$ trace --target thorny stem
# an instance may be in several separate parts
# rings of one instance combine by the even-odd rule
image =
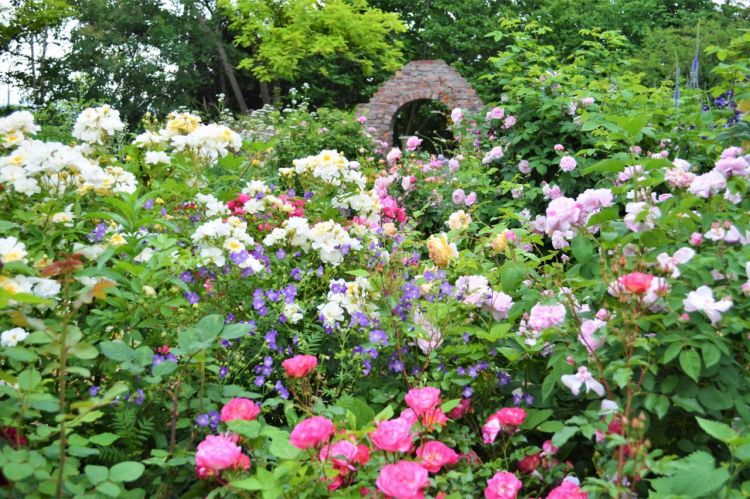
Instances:
[[[58,372],[58,400],[60,415],[59,461],[59,471],[56,486],[56,497],[63,497],[64,472],[66,461],[66,431],[65,427],[66,413],[66,394],[67,382],[66,378],[67,358],[68,353],[67,348],[67,334],[68,326],[73,314],[73,306],[69,300],[70,283],[71,279],[69,275],[65,275],[63,279],[63,290],[64,296],[69,308],[68,313],[65,315],[61,324],[61,341]]]

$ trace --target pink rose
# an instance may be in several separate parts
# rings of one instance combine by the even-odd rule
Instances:
[[[454,125],[459,125],[463,119],[464,115],[462,109],[460,108],[454,108],[451,113],[451,119]]]
[[[504,129],[508,129],[512,127],[516,124],[516,117],[512,115],[506,117],[503,123],[503,127]]]
[[[466,206],[471,206],[476,202],[477,196],[475,192],[470,192],[466,197],[464,202]]]
[[[519,490],[522,488],[522,482],[512,473],[506,471],[502,471],[495,474],[492,478],[488,480],[484,494],[486,499],[515,499]]]
[[[570,156],[563,156],[560,160],[559,166],[562,171],[568,172],[572,171],[576,168],[577,164],[576,160]]]
[[[314,371],[318,362],[316,356],[306,355],[298,355],[282,362],[282,366],[283,366],[288,377],[299,378],[306,376]]]
[[[327,418],[320,416],[314,416],[298,423],[292,431],[290,437],[290,443],[300,449],[306,449],[316,447],[329,439],[331,435],[335,432],[334,424]]]
[[[358,446],[348,440],[341,440],[331,444],[327,445],[322,448],[319,456],[321,461],[331,461],[335,469],[345,472],[355,469],[353,465],[356,461],[359,454]]]
[[[743,157],[739,157],[735,158],[726,158],[718,160],[715,164],[715,169],[726,177],[735,176],[746,176],[748,173],[748,167],[750,167]]]
[[[628,291],[635,294],[643,294],[648,290],[653,280],[654,276],[650,274],[646,274],[639,272],[633,272],[623,276],[618,279],[619,284]]]
[[[555,144],[554,146],[554,150],[558,152],[564,151],[565,149],[563,145],[559,144]]]
[[[551,327],[558,326],[564,322],[566,315],[566,310],[564,306],[560,304],[547,305],[537,304],[530,311],[528,323],[529,327],[536,331],[542,331]]]
[[[531,169],[529,161],[524,159],[519,162],[518,166],[519,172],[523,174],[527,174],[531,172]]]
[[[453,191],[452,196],[452,200],[454,204],[463,204],[466,198],[466,197],[465,193],[463,189],[457,189]]]
[[[432,387],[425,387],[423,388],[416,388],[409,390],[405,397],[405,401],[409,406],[417,415],[421,415],[435,408],[439,404],[441,391],[439,389]]]
[[[399,418],[404,420],[406,421],[411,425],[415,424],[418,420],[418,415],[410,408],[408,408],[403,410],[399,416]]]
[[[492,414],[488,419],[487,422],[483,425],[482,430],[482,434],[484,443],[490,444],[494,442],[498,434],[502,428],[502,426],[496,414]]]
[[[422,141],[423,140],[415,136],[410,136],[407,140],[406,146],[409,151],[414,151],[421,145]]]
[[[448,419],[439,406],[435,409],[424,413],[421,417],[421,424],[426,428],[432,428],[436,426],[442,426],[447,423]]]
[[[205,478],[216,475],[222,470],[231,468],[238,469],[249,469],[250,463],[248,456],[244,455],[241,449],[236,443],[238,437],[235,435],[224,434],[220,435],[208,435],[197,447],[195,457],[196,469],[196,473],[199,478]]]
[[[451,410],[446,416],[454,420],[459,419],[466,415],[471,409],[471,398],[462,398],[458,405]]]
[[[398,418],[379,422],[375,431],[369,434],[374,445],[379,449],[391,452],[407,452],[411,450],[413,441],[413,436],[411,431],[412,423],[405,419]]]
[[[442,443],[437,441],[431,441],[424,444],[417,449],[416,454],[420,459],[420,463],[428,472],[438,473],[444,465],[457,464],[459,456],[454,450]]]
[[[503,408],[496,413],[500,422],[503,427],[515,426],[519,426],[524,422],[526,415],[526,411],[521,408]]]
[[[401,159],[402,157],[402,152],[397,148],[392,148],[390,152],[387,154],[386,158],[389,164],[391,164],[395,163]]]
[[[378,489],[386,495],[395,499],[420,499],[424,498],[423,489],[429,485],[428,471],[417,463],[409,461],[399,461],[398,463],[384,466],[380,471],[376,483]]]
[[[547,499],[587,499],[588,495],[584,492],[573,482],[568,480],[564,480],[561,485],[555,488],[547,495]]]
[[[228,422],[234,420],[254,420],[260,412],[260,408],[252,401],[246,398],[233,398],[222,407],[220,419],[223,422]]]

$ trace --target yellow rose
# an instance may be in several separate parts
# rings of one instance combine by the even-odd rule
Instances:
[[[492,239],[491,244],[493,250],[497,253],[503,252],[507,249],[508,245],[506,235],[504,231],[502,234],[497,235]]]
[[[471,218],[469,214],[466,213],[462,210],[460,210],[451,214],[447,223],[451,230],[466,229],[471,222]]]
[[[434,235],[429,238],[427,245],[430,257],[437,266],[443,268],[447,267],[452,259],[456,257],[458,253],[455,243],[449,243],[447,237],[443,232],[439,235]]]
[[[392,237],[396,235],[397,232],[396,227],[394,223],[388,222],[389,223],[384,223],[382,226],[383,230],[383,234],[388,237]]]

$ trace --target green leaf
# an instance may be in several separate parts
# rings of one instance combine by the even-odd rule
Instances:
[[[226,326],[220,335],[221,338],[226,339],[235,339],[239,338],[244,337],[248,334],[251,328],[249,324],[238,323]]]
[[[661,494],[682,496],[690,498],[709,497],[719,497],[715,493],[729,480],[730,476],[728,471],[724,468],[716,468],[714,458],[709,454],[703,451],[698,451],[684,458],[667,463],[664,467],[664,473],[665,477],[652,480],[651,485],[655,491]]]
[[[564,424],[562,422],[553,420],[554,421],[546,421],[539,425],[535,430],[547,433],[554,433],[564,428]]]
[[[530,430],[535,428],[545,421],[551,417],[554,411],[550,409],[528,409],[526,417],[520,428],[524,430]]]
[[[356,418],[356,429],[360,429],[372,421],[375,416],[374,412],[364,400],[348,396],[343,396],[337,401],[336,405],[344,409],[352,412]]]
[[[107,432],[90,437],[89,440],[90,442],[105,447],[110,445],[114,442],[120,438],[120,436],[116,434]]]
[[[170,374],[176,370],[177,370],[178,366],[176,362],[168,360],[164,360],[152,369],[153,376],[164,376]]]
[[[362,277],[366,278],[369,276],[369,272],[363,269],[354,269],[356,270],[347,271],[346,273],[353,276],[358,277]]]
[[[269,450],[275,456],[280,459],[294,459],[298,457],[302,451],[299,449],[291,445],[289,441],[289,434],[286,432],[279,432],[273,436]]]
[[[591,240],[583,234],[579,234],[572,239],[571,246],[572,254],[579,262],[584,263],[590,262],[594,256],[594,246]]]
[[[201,319],[196,326],[196,330],[203,339],[214,338],[220,333],[224,326],[224,318],[220,315],[216,314],[212,314]]]
[[[556,447],[560,447],[566,443],[571,437],[579,431],[579,428],[575,427],[565,426],[553,434],[552,440],[552,444]]]
[[[727,443],[735,437],[736,437],[736,432],[728,425],[724,423],[709,420],[696,416],[696,419],[700,427],[707,433],[713,437],[725,443]]]
[[[461,399],[452,399],[445,402],[441,405],[441,409],[443,413],[447,414],[448,413],[458,406],[461,401]]]
[[[233,481],[227,485],[231,488],[235,488],[243,490],[248,490],[252,491],[261,490],[264,486],[254,477],[250,477],[244,479]]]
[[[133,461],[126,461],[114,465],[110,471],[110,480],[117,482],[128,482],[136,480],[143,474],[145,467],[142,463]]]
[[[583,174],[598,173],[620,172],[628,163],[624,160],[613,158],[609,158],[598,162],[582,170]]]
[[[87,465],[84,469],[86,475],[89,479],[92,484],[95,485],[105,481],[109,475],[109,470],[107,467],[94,465]]]
[[[515,291],[519,285],[527,276],[527,270],[525,266],[509,261],[501,267],[500,272],[501,278],[500,276],[501,285],[504,291],[509,292]]]
[[[667,363],[674,359],[682,351],[683,343],[678,341],[670,344],[664,352],[662,356],[662,362]]]
[[[99,344],[99,347],[103,354],[109,359],[121,362],[131,360],[133,353],[133,349],[121,342],[106,341]]]
[[[718,363],[721,357],[721,352],[718,347],[711,343],[706,343],[702,345],[701,351],[702,355],[705,366],[707,369],[713,366]]]
[[[701,362],[700,355],[693,349],[682,350],[679,356],[679,362],[682,369],[690,378],[697,382],[700,376],[701,366]]]
[[[8,462],[2,468],[4,476],[9,480],[15,482],[20,481],[32,474],[33,470],[32,466],[28,463]]]
[[[107,496],[112,497],[119,497],[122,493],[122,489],[116,484],[110,481],[106,481],[97,485],[96,490]]]
[[[628,385],[632,376],[632,369],[628,368],[620,368],[615,371],[613,378],[614,380],[621,389]]]
[[[36,361],[37,355],[33,352],[25,348],[16,346],[17,347],[9,347],[5,348],[2,352],[7,358],[20,362],[28,362],[28,363]]]
[[[99,355],[99,351],[92,345],[87,343],[79,343],[72,346],[69,351],[75,357],[79,359],[86,360],[94,359]]]
[[[260,433],[261,425],[257,420],[250,421],[242,420],[232,420],[227,423],[228,429],[231,431],[249,439],[257,438]]]

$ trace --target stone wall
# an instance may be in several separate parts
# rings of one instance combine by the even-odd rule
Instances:
[[[381,86],[368,103],[358,106],[357,111],[358,115],[367,117],[367,126],[376,128],[376,137],[391,144],[393,140],[393,128],[395,116],[400,108],[412,101],[426,99],[440,101],[450,109],[459,107],[466,111],[475,112],[481,110],[483,103],[469,83],[450,66],[441,60],[421,60],[408,63],[391,78]]]

